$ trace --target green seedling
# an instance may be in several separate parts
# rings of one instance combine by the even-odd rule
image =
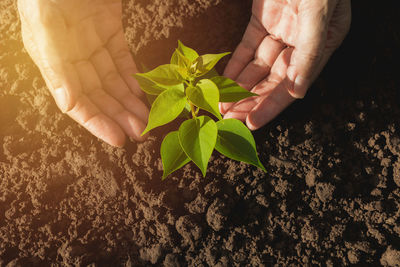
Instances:
[[[146,73],[138,73],[134,75],[143,91],[147,94],[152,106],[150,112],[147,126],[142,135],[157,127],[164,125],[174,120],[179,116],[187,118],[180,126],[178,130],[168,133],[161,144],[161,156],[163,167],[163,180],[169,175],[191,161],[197,165],[205,177],[209,160],[214,149],[232,159],[245,162],[260,168],[265,171],[264,167],[258,158],[255,141],[250,131],[241,121],[234,119],[223,119],[218,108],[219,102],[234,102],[257,95],[246,90],[230,79],[218,75],[214,68],[221,58],[229,54],[229,53],[199,55],[196,51],[184,45],[178,40],[178,47],[173,54],[170,64],[162,65]],[[200,110],[205,111],[213,115],[199,115]]]

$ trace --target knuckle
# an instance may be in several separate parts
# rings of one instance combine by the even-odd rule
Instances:
[[[248,38],[243,38],[241,42],[241,45],[244,50],[250,51],[254,51],[255,47],[252,45],[251,40],[247,39]]]
[[[60,109],[62,110],[60,111],[64,114],[67,114],[68,113],[74,109],[76,105],[76,100],[73,100],[69,101],[69,102],[66,107],[65,110]]]
[[[256,57],[254,59],[252,63],[255,67],[260,68],[270,67],[269,63],[267,61],[263,56],[257,55],[257,54],[256,52]]]
[[[90,128],[92,127],[90,127],[93,121],[101,115],[101,113],[102,112],[98,111],[97,112],[86,118],[82,119],[82,123],[81,121],[82,126],[83,126],[88,129]]]
[[[323,52],[321,49],[313,49],[315,50],[304,52],[299,51],[301,52],[298,55],[300,58],[307,62],[314,63],[318,62],[322,58]]]

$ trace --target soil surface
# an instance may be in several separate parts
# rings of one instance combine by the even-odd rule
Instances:
[[[113,148],[99,141],[58,110],[38,71],[23,48],[15,0],[0,0],[0,187],[0,266],[264,266],[278,265],[283,266],[400,266],[400,93],[399,56],[400,40],[399,17],[395,8],[370,1],[353,1],[353,24],[350,33],[342,46],[335,54],[304,100],[298,101],[267,126],[254,133],[261,160],[268,171],[267,175],[255,167],[229,160],[217,153],[213,154],[207,177],[203,178],[196,166],[189,164],[163,182],[159,149],[166,128],[157,131],[144,143],[129,142],[123,149]],[[125,0],[124,5],[124,23],[127,38],[136,60],[151,68],[167,61],[179,39],[203,53],[233,51],[240,40],[250,18],[251,0]]]

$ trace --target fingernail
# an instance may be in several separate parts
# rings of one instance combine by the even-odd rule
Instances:
[[[62,112],[64,113],[68,111],[69,99],[68,94],[66,89],[62,87],[55,89],[53,94],[58,107],[59,107]]]
[[[249,129],[251,130],[255,130],[259,128],[259,125],[263,124],[264,116],[264,115],[259,112],[253,112],[251,113],[250,113],[247,119],[246,123]]]
[[[224,107],[225,104],[220,102],[219,105],[219,110],[221,114],[225,114],[226,113],[226,109]]]
[[[304,79],[299,75],[298,74],[293,66],[291,66],[287,71],[288,93],[294,98],[304,98],[304,95],[306,90],[303,89],[305,84],[305,79]]]
[[[302,76],[297,76],[294,82],[292,90],[289,90],[289,93],[295,98],[300,99],[304,98],[307,88],[306,84],[306,80],[301,77]]]

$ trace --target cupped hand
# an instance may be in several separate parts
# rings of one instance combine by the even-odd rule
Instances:
[[[78,0],[18,0],[18,6],[22,27],[22,35],[25,47],[39,69],[59,108],[97,137],[114,146],[123,146],[127,135],[138,141],[144,140],[139,134],[144,130],[148,115],[148,109],[141,99],[142,93],[136,81],[132,76],[137,70],[124,36],[122,24],[122,7],[121,0],[98,0],[94,1]]]
[[[251,130],[257,129],[268,123],[296,99],[304,97],[308,88],[321,71],[334,51],[339,47],[350,28],[351,16],[351,7],[350,0],[254,0],[251,19],[243,38],[226,67],[224,75],[234,80],[247,89],[259,95],[233,104],[227,103],[220,105],[220,112],[225,114],[224,118],[234,118],[244,121]]]

